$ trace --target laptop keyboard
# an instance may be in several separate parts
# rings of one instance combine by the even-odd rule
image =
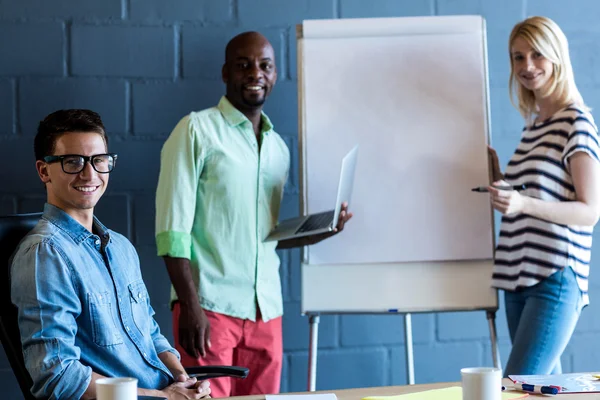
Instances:
[[[302,233],[320,229],[329,227],[332,223],[335,210],[328,211],[311,215],[300,227],[295,233]]]

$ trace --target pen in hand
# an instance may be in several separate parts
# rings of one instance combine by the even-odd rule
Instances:
[[[525,184],[520,184],[522,185],[504,186],[492,186],[495,188],[499,190],[514,190],[519,191],[524,190],[527,188]],[[482,193],[489,192],[488,187],[484,186],[480,186],[470,189],[474,192],[477,192]]]

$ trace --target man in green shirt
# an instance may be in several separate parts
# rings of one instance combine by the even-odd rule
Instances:
[[[232,382],[228,377],[216,380],[211,384],[214,398],[263,393],[277,393],[279,389],[283,348],[281,322],[283,311],[279,271],[280,261],[275,250],[314,244],[342,230],[351,215],[343,204],[336,232],[277,242],[263,242],[277,222],[284,188],[290,165],[289,150],[261,109],[277,80],[274,51],[267,39],[257,32],[247,32],[234,37],[227,45],[222,77],[226,85],[226,94],[216,107],[191,113],[179,122],[164,145],[161,155],[161,168],[157,192],[156,239],[159,256],[163,256],[172,282],[173,318],[175,342],[185,366],[214,364],[247,366],[251,371],[248,379]]]

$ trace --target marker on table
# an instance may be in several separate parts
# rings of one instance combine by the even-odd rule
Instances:
[[[514,390],[532,393],[536,393],[545,394],[555,395],[559,393],[559,387],[553,386],[548,386],[534,385],[523,383],[517,383],[507,386],[502,386],[502,390]]]
[[[501,190],[514,190],[519,191],[524,190],[528,187],[524,184],[520,184],[522,185],[504,186],[494,186],[494,188]],[[481,193],[488,192],[488,187],[484,186],[480,186],[470,189],[474,192],[479,192]]]

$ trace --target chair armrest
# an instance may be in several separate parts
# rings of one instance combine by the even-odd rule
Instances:
[[[203,380],[212,378],[225,377],[245,378],[248,376],[249,370],[248,368],[236,366],[197,366],[195,367],[189,367],[185,368],[187,374],[191,377],[195,377],[199,380]]]

